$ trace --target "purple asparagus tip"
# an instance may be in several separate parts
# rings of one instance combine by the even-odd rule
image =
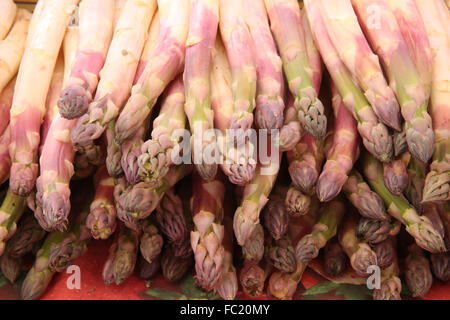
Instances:
[[[84,87],[77,84],[75,84],[61,91],[61,96],[57,103],[58,105],[61,116],[67,119],[74,119],[79,117],[87,112],[89,104],[92,99],[91,94]]]

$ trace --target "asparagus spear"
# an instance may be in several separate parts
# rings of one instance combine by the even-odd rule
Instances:
[[[311,194],[319,176],[321,170],[325,155],[323,151],[323,143],[308,133],[305,133],[295,148],[287,152],[287,157],[289,164],[289,171],[293,185],[301,191],[307,194]]]
[[[151,219],[146,219],[142,228],[143,233],[140,240],[140,251],[143,257],[147,262],[151,263],[158,257],[159,257],[162,250],[163,244],[163,239],[158,229],[155,224],[153,224]]]
[[[115,182],[113,178],[109,176],[105,165],[103,165],[97,169],[95,179],[97,180],[96,185],[96,189],[94,199],[90,206],[90,212],[86,223],[94,239],[107,239],[114,233],[116,226],[116,217],[117,215],[114,203],[114,190]]]
[[[191,167],[187,165],[182,165],[171,168],[164,178],[159,181],[156,185],[145,182],[140,182],[134,185],[127,185],[124,179],[120,179],[118,184],[115,186],[114,195],[119,219],[128,216],[133,219],[145,219],[157,206],[165,192],[173,186],[180,180],[191,172]]]
[[[368,266],[377,265],[377,256],[367,243],[361,241],[356,235],[356,229],[358,221],[358,216],[352,213],[347,215],[339,229],[338,236],[339,242],[345,252],[350,260],[351,265],[358,275],[363,276],[367,276]]]
[[[56,101],[49,107],[54,109],[55,117],[51,123],[44,141],[39,161],[40,165],[40,174],[36,181],[37,194],[36,194],[39,210],[35,211],[35,215],[43,228],[48,231],[56,229],[61,230],[66,227],[67,219],[70,212],[70,195],[71,191],[69,186],[74,170],[73,166],[74,152],[70,138],[70,132],[75,122],[63,118],[57,113]],[[63,86],[67,81],[68,77],[75,55],[78,39],[78,28],[69,28],[66,33],[63,45],[64,53],[64,75]]]
[[[29,24],[31,17],[31,13],[24,9],[18,9],[15,15],[15,19],[11,29],[6,38],[0,42],[0,92],[2,92],[5,87],[13,78],[18,71],[21,59],[24,53]],[[0,39],[2,39],[1,34],[0,35]],[[1,26],[0,31],[1,33]]]
[[[184,86],[181,75],[171,82],[163,97],[160,113],[153,123],[153,129],[151,133],[152,138],[148,140],[142,145],[141,150],[142,154],[138,157],[139,173],[145,181],[155,182],[164,177],[167,173],[171,165],[173,165],[173,160],[177,150],[177,146],[180,141],[173,137],[175,130],[184,129],[186,125],[186,117],[184,111],[184,105],[185,99],[184,90]]]
[[[159,227],[161,231],[169,240],[169,241],[177,244],[181,244],[187,238],[188,234],[187,224],[186,219],[184,215],[183,205],[182,201],[179,196],[175,193],[174,189],[167,191],[156,209],[156,219],[158,222]]]
[[[402,115],[406,122],[406,138],[409,149],[413,156],[423,162],[427,162],[432,155],[434,138],[431,119],[427,111],[428,100],[430,95],[429,87],[424,84],[408,49],[394,15],[391,11],[386,0],[352,0],[355,10],[359,17],[362,27],[365,31],[368,38],[382,62],[389,79],[390,87],[394,88],[401,108]],[[379,24],[380,28],[373,28],[369,21],[370,16],[368,8],[377,7],[379,11]],[[397,130],[401,130],[398,126]]]
[[[189,32],[187,42],[185,67],[183,78],[185,85],[185,93],[186,97],[185,110],[190,126],[192,135],[190,140],[193,142],[192,151],[192,158],[195,165],[202,178],[208,181],[214,179],[217,171],[217,162],[212,162],[208,157],[207,150],[216,145],[216,138],[215,133],[211,132],[213,128],[213,111],[211,110],[210,81],[210,76],[212,57],[212,52],[216,39],[219,16],[219,0],[191,0]]]
[[[188,271],[192,264],[192,257],[178,257],[173,253],[173,249],[171,247],[175,244],[170,244],[164,248],[161,260],[161,267],[163,275],[168,281],[172,282],[176,282],[180,280]]]
[[[220,0],[220,31],[223,42],[225,46],[231,69],[232,79],[232,86],[234,106],[232,115],[229,124],[229,129],[242,129],[244,132],[252,127],[253,121],[253,111],[255,107],[255,101],[257,82],[257,73],[254,59],[250,45],[252,41],[251,35],[245,19],[245,9],[243,1],[235,0]]]
[[[87,111],[88,107],[98,83],[100,70],[102,69],[111,40],[113,31],[114,0],[99,1],[93,0],[85,0],[80,3],[79,10],[79,21],[80,37],[75,60],[70,74],[70,78],[64,88],[58,101],[58,105],[60,113],[64,118],[69,119],[78,118]]]
[[[291,217],[297,217],[301,216],[305,214],[309,211],[312,201],[311,196],[305,194],[296,189],[295,187],[291,186],[286,194],[285,205],[286,209],[288,213]]]
[[[401,227],[401,223],[397,220],[393,219],[383,220],[369,219],[371,218],[361,217],[356,228],[356,236],[363,241],[367,242],[372,245],[379,243],[385,240],[390,236],[395,236],[399,232]]]
[[[284,81],[282,71],[282,62],[277,52],[276,46],[271,32],[265,6],[263,0],[243,0],[244,15],[244,19],[248,26],[252,40],[251,45],[253,53],[257,76],[255,120],[256,124],[259,128],[268,130],[281,128],[283,121],[284,101],[283,103],[284,91]]]
[[[288,236],[282,236],[280,239],[276,240],[269,236],[269,243],[266,247],[266,255],[271,264],[279,271],[288,273],[296,271],[296,257],[295,250]]]
[[[246,263],[240,271],[239,278],[243,291],[250,297],[256,297],[261,295],[263,291],[265,282],[266,276],[265,270],[257,264],[251,263]]]
[[[217,137],[221,160],[221,169],[228,177],[232,183],[242,186],[247,184],[254,177],[256,166],[256,162],[254,152],[255,147],[252,139],[245,139],[244,145],[235,144],[229,136],[230,134],[229,128],[234,108],[233,101],[232,82],[232,78],[230,66],[223,44],[219,36],[216,38],[215,51],[213,57],[213,64],[211,74],[211,107],[214,112],[214,125],[221,133]]]
[[[404,198],[396,196],[389,192],[385,186],[383,180],[383,171],[381,163],[366,152],[363,157],[362,165],[364,169],[364,173],[374,191],[378,193],[385,203],[389,214],[404,224],[407,232],[411,234],[415,239],[417,244],[421,247],[431,252],[441,252],[445,251],[445,247],[442,236],[427,217],[419,216],[415,210]]]
[[[142,53],[145,41],[145,37],[156,8],[156,0],[132,0],[126,2],[121,15],[117,23],[101,74],[94,99],[89,106],[87,113],[78,118],[77,123],[71,133],[72,141],[76,150],[89,150],[95,146],[95,142],[103,133],[110,122],[116,119],[123,105],[130,93],[132,84],[136,71],[139,59]],[[113,143],[108,140],[108,144]]]
[[[325,19],[322,15],[321,11],[323,6],[317,1],[306,0],[304,3],[314,38],[316,43],[333,81],[337,88],[347,108],[353,115],[358,123],[358,130],[363,140],[363,143],[367,150],[373,154],[382,161],[387,162],[390,160],[393,151],[392,140],[385,125],[378,120],[372,108],[364,95],[355,83],[351,73],[340,59],[338,52],[332,41],[331,36],[324,23]],[[336,8],[336,13],[343,9]],[[341,43],[341,48],[343,48],[345,41]],[[343,30],[346,28],[339,28]]]
[[[264,221],[264,225],[274,239],[274,240],[278,240],[287,232],[289,221],[289,216],[288,212],[285,207],[284,201],[280,198],[274,197],[274,198],[269,200],[269,201],[263,210]]]
[[[18,10],[16,4],[11,0],[5,0],[0,3],[0,40],[4,39],[5,38],[14,22],[14,19]]]
[[[342,99],[334,85],[332,85],[332,92],[333,98],[332,102],[335,117],[334,128],[333,144],[328,152],[326,161],[317,182],[316,192],[320,201],[325,202],[329,201],[339,194],[348,177],[348,175],[359,155],[359,136],[357,132],[357,123],[346,108]]]
[[[399,196],[405,191],[408,185],[409,179],[408,175],[407,170],[408,163],[411,157],[408,152],[407,152],[402,155],[400,159],[395,159],[388,163],[383,163],[383,175],[384,183],[387,189],[392,193]]]
[[[430,166],[430,171],[426,178],[422,202],[441,201],[445,201],[450,199],[450,167],[449,163],[450,133],[449,125],[450,119],[449,105],[450,91],[448,87],[450,64],[450,38],[445,28],[445,21],[439,16],[440,7],[437,1],[432,1],[426,4],[419,1],[415,1],[425,25],[426,32],[430,41],[433,59],[433,68],[430,111],[433,121],[433,128],[435,136],[435,140],[433,160]]]
[[[280,157],[275,160],[267,164],[258,164],[254,178],[245,186],[241,203],[235,212],[233,225],[234,231],[238,244],[242,246],[251,234],[259,221],[259,215],[262,209],[268,201],[268,197],[274,185],[280,166]]]
[[[19,70],[11,111],[11,144],[10,153],[12,161],[10,184],[12,192],[24,196],[29,194],[34,187],[38,172],[37,155],[40,138],[39,130],[44,114],[45,99],[50,85],[51,77],[69,20],[74,9],[79,0],[53,0],[39,2],[31,20],[25,50]],[[49,21],[51,21],[52,27],[48,28]]]
[[[327,274],[331,275],[333,277],[337,277],[345,270],[347,258],[345,253],[340,245],[337,241],[328,241],[324,249],[323,264],[325,270]]]
[[[26,208],[26,202],[25,198],[14,194],[9,187],[7,194],[1,205],[0,210],[0,256],[4,253],[5,247],[5,242],[13,236],[17,229],[17,223],[24,212]]]
[[[125,227],[123,224],[120,224],[118,231],[116,234],[114,241],[109,250],[109,256],[103,267],[103,277],[105,284],[110,285],[113,281],[116,285],[120,285],[123,282],[133,273],[137,258],[139,238],[137,232]]]
[[[349,200],[362,216],[370,219],[383,220],[388,220],[389,216],[386,211],[383,201],[378,194],[372,191],[361,175],[356,169],[352,169],[346,182],[343,187],[343,190]]]
[[[279,1],[269,0],[265,0],[267,11],[270,19],[271,27],[273,33],[283,62],[283,67],[289,86],[290,91],[295,98],[295,102],[294,106],[297,111],[299,120],[306,131],[319,140],[325,136],[327,124],[327,120],[324,111],[324,107],[322,103],[318,98],[319,93],[313,82],[313,68],[308,57],[306,38],[301,15],[300,8],[296,0],[285,0]]]
[[[258,224],[248,239],[247,239],[242,247],[243,256],[246,262],[250,263],[257,264],[263,259],[264,253],[264,242],[265,244],[264,230],[261,224]]]
[[[10,120],[10,110],[12,103],[15,85],[16,81],[16,77],[14,77],[5,87],[1,93],[0,94],[0,133],[2,134],[5,132],[6,128],[9,124]]]
[[[395,158],[399,156],[408,150],[408,145],[406,139],[406,133],[407,127],[405,123],[403,123],[402,127],[402,131],[395,131],[393,135],[394,154]]]
[[[310,233],[306,235],[296,244],[295,251],[296,258],[299,263],[306,264],[310,261],[318,256],[320,249],[324,247],[329,240],[336,235],[340,223],[345,213],[345,207],[343,201],[339,198],[328,203],[321,208],[319,215],[319,219],[313,227]]]
[[[237,276],[236,269],[233,264],[233,226],[232,215],[234,212],[230,205],[225,205],[224,228],[224,235],[223,244],[225,252],[222,267],[222,273],[221,277],[216,286],[216,289],[221,297],[225,300],[234,300],[235,297],[238,290],[238,281]]]
[[[423,191],[427,169],[426,164],[420,162],[413,157],[412,157],[409,163],[407,168],[408,180],[408,185],[405,191],[405,195],[409,202],[414,206],[418,213],[421,213],[423,209],[422,199]]]
[[[289,151],[293,149],[299,142],[303,134],[301,125],[298,119],[296,110],[294,106],[295,100],[291,93],[289,91],[286,95],[286,106],[284,116],[284,123],[280,131],[279,137],[280,151]]]
[[[398,276],[399,272],[398,262],[396,257],[395,260],[387,269],[382,270],[381,275],[381,289],[373,289],[373,300],[402,300],[400,295],[402,288],[401,280]]]
[[[445,282],[450,281],[450,257],[449,253],[440,253],[436,254],[431,254],[430,257],[432,268],[433,274],[440,280]]]
[[[373,245],[372,249],[375,253],[377,257],[377,261],[378,265],[381,269],[385,269],[391,265],[394,261],[396,258],[397,251],[396,250],[396,238],[394,237],[388,237],[388,238],[374,245]]]
[[[201,178],[199,175],[195,174],[193,178],[193,192],[191,202],[191,208],[194,225],[194,231],[191,231],[191,245],[194,252],[196,273],[195,278],[199,285],[208,291],[214,288],[221,276],[224,257],[225,253],[223,245],[224,230],[223,221],[224,212],[223,205],[225,193],[225,187],[223,183],[223,179],[219,176],[209,182]]]
[[[404,262],[405,266],[405,281],[407,286],[411,292],[413,297],[422,297],[429,291],[431,287],[433,282],[433,278],[430,267],[430,264],[427,258],[426,258],[424,250],[423,250],[415,244],[413,244],[407,247],[408,254]]]
[[[155,104],[157,99],[171,81],[181,72],[183,65],[185,53],[185,45],[188,34],[189,22],[189,0],[158,0],[158,9],[160,22],[159,37],[150,59],[145,68],[139,80],[133,88],[131,96],[124,107],[117,121],[115,129],[115,141],[120,144],[132,137],[143,123],[151,111]]]

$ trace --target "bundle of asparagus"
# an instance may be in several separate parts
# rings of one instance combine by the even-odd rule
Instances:
[[[26,253],[37,258],[21,287],[22,298],[34,299],[43,294],[53,276],[86,251],[90,239],[106,239],[115,234],[102,273],[105,282],[124,286],[138,264],[141,277],[147,280],[161,272],[167,281],[178,282],[193,269],[196,286],[219,293],[223,299],[235,299],[239,283],[249,297],[264,294],[281,299],[292,299],[306,267],[317,268],[334,282],[365,281],[370,266],[381,268],[381,287],[373,291],[373,299],[401,299],[402,279],[414,297],[425,297],[435,279],[449,280],[450,218],[450,133],[449,110],[450,13],[443,0],[304,0],[302,5],[293,0],[39,0],[32,14],[7,0],[0,2],[0,196],[0,270],[13,283],[20,275]],[[69,26],[69,20],[79,4],[79,26]],[[93,189],[87,197],[79,188]],[[377,20],[371,17],[376,7]]]

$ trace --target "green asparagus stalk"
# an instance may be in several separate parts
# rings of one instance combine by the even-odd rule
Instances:
[[[5,242],[13,236],[17,229],[17,223],[25,211],[26,207],[26,198],[14,194],[9,188],[7,194],[0,208],[0,256],[4,253],[5,247]]]
[[[303,237],[297,244],[295,250],[296,258],[298,262],[305,264],[318,256],[320,249],[324,247],[329,240],[336,235],[338,228],[346,210],[342,199],[336,199],[326,204],[321,208],[321,212],[319,214],[319,219],[313,227],[311,232]]]
[[[369,154],[365,153],[362,160],[362,165],[364,169],[364,174],[372,188],[384,201],[390,215],[404,224],[407,232],[411,234],[415,239],[417,244],[421,247],[431,252],[442,252],[446,250],[442,235],[436,229],[428,218],[424,216],[419,216],[413,207],[403,198],[390,193],[384,184],[383,179],[383,171],[382,164]]]
[[[355,169],[350,172],[349,177],[343,187],[343,191],[349,200],[358,211],[360,215],[369,219],[382,220],[389,220],[389,216],[386,211],[383,201],[380,196],[371,190],[369,186],[364,180],[361,174]]]
[[[389,134],[387,127],[379,121],[374,111],[366,98],[354,81],[351,73],[340,59],[337,49],[333,43],[332,37],[326,27],[321,13],[323,6],[317,1],[306,0],[304,3],[314,38],[326,66],[347,108],[353,115],[356,119],[358,123],[358,130],[363,140],[364,147],[379,159],[384,162],[390,161],[393,151],[392,137]],[[341,43],[341,48],[343,48],[345,41]]]
[[[105,284],[109,285],[114,281],[118,286],[123,282],[133,273],[137,258],[139,238],[138,233],[128,228],[121,224],[118,229],[114,241],[109,250],[109,256],[103,267],[103,277]]]
[[[294,106],[297,111],[299,119],[304,129],[317,139],[321,139],[325,136],[327,125],[327,121],[323,104],[318,98],[319,93],[313,82],[313,69],[308,58],[307,46],[305,32],[299,5],[296,0],[285,0],[279,1],[269,0],[265,0],[266,6],[270,21],[272,31],[282,59],[284,72],[287,79],[290,91],[295,98]]]
[[[411,293],[413,297],[423,297],[430,289],[433,283],[433,278],[430,267],[430,264],[427,258],[426,258],[424,250],[423,250],[415,244],[412,244],[407,248],[408,254],[404,262],[405,282]]]

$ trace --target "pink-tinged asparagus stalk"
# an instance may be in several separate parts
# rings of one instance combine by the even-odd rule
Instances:
[[[366,98],[354,81],[353,76],[341,60],[338,53],[324,24],[324,20],[321,13],[322,7],[319,1],[305,0],[305,7],[315,41],[325,64],[337,89],[343,100],[346,107],[353,115],[358,122],[358,130],[363,140],[363,143],[367,150],[373,154],[382,161],[386,162],[391,159],[393,151],[392,138],[389,134],[387,127],[380,122]],[[343,42],[340,47],[344,46]]]
[[[320,4],[323,21],[331,40],[341,59],[363,90],[366,97],[380,120],[387,125],[398,131],[401,129],[399,106],[393,91],[388,85],[384,77],[383,72],[377,56],[373,52],[362,31],[350,0],[339,0],[325,1],[319,0]],[[372,21],[367,21],[362,18],[360,22],[365,23]],[[379,18],[383,19],[382,14]]]
[[[69,184],[74,172],[73,161],[75,153],[70,140],[70,131],[75,123],[75,121],[63,119],[57,111],[56,100],[51,107],[55,110],[56,118],[52,121],[43,145],[40,160],[40,175],[36,181],[36,185],[37,191],[36,198],[38,206],[35,212],[35,216],[43,228],[48,231],[58,230],[62,231],[66,229],[67,219],[71,209],[70,200],[70,189]],[[64,78],[63,85],[67,81],[70,69],[73,63],[78,42],[78,28],[71,27],[67,30],[64,42]]]
[[[245,186],[241,203],[235,212],[233,225],[234,231],[238,244],[242,246],[251,234],[256,226],[259,222],[259,216],[261,211],[267,202],[270,193],[275,183],[280,167],[281,155],[277,155],[276,159],[266,163],[260,163],[258,164],[254,178]],[[272,158],[271,152],[278,152],[278,150],[269,150],[268,151]]]
[[[113,26],[114,29],[119,20],[123,10],[127,1],[128,0],[114,0],[115,4],[114,7]]]
[[[31,13],[24,9],[18,9],[16,14],[15,21],[8,35],[4,40],[0,41],[0,92],[2,92],[5,87],[12,79],[16,74],[25,49],[26,40],[28,32],[28,29],[31,17]]]
[[[96,189],[94,199],[90,206],[90,211],[86,223],[88,228],[89,228],[94,239],[107,239],[114,233],[116,226],[116,211],[114,201],[114,192],[115,182],[113,178],[109,176],[108,172],[105,165],[103,165],[97,170],[95,178]]]
[[[314,74],[314,67],[308,58],[307,42],[299,4],[296,0],[284,0],[280,1],[270,0],[265,0],[266,7],[270,20],[271,28],[279,50],[283,63],[284,73],[287,79],[290,91],[295,98],[294,106],[297,112],[297,116],[305,130],[318,139],[324,138],[326,131],[327,121],[323,104],[318,98],[319,93],[314,86],[313,80]]]
[[[211,107],[214,113],[214,127],[220,130],[220,136],[218,133],[217,139],[222,161],[221,166],[222,171],[226,174],[232,183],[242,186],[247,184],[254,177],[256,166],[256,160],[254,156],[255,147],[252,139],[245,139],[244,145],[236,144],[230,136],[231,132],[226,130],[229,128],[233,113],[234,106],[233,101],[232,78],[230,65],[227,58],[225,49],[219,35],[216,40],[215,51],[213,57],[213,64],[211,74]]]
[[[71,119],[78,118],[87,111],[89,104],[92,100],[93,94],[97,86],[100,71],[103,66],[112,36],[113,30],[114,0],[105,0],[101,1],[93,0],[84,0],[80,3],[79,10],[79,23],[80,37],[77,51],[77,55],[72,68],[70,77],[64,89],[58,102],[59,111],[62,116],[67,119]]]
[[[233,259],[234,250],[233,247],[233,221],[232,217],[234,213],[234,203],[227,198],[224,205],[224,236],[223,240],[224,254],[224,258],[222,266],[222,274],[220,279],[216,285],[216,289],[221,297],[225,300],[234,300],[235,297],[238,290],[238,281],[236,269],[234,266]]]
[[[111,121],[108,125],[104,137],[106,136],[107,152],[107,156],[106,161],[109,174],[115,178],[119,178],[124,174],[121,161],[122,157],[122,146],[115,141],[115,121]],[[149,61],[156,45],[159,33],[159,16],[157,11],[152,20],[149,31],[140,60],[138,64],[137,70],[134,78],[133,85],[137,83]],[[135,149],[135,154],[140,152]],[[149,121],[145,121],[146,126]]]
[[[242,129],[244,132],[252,127],[253,121],[253,112],[255,108],[255,102],[257,82],[257,76],[254,56],[251,48],[252,38],[244,16],[245,16],[244,2],[237,0],[220,0],[220,29],[221,37],[225,46],[231,69],[232,79],[232,85],[234,105],[233,114],[230,120],[229,129]]]
[[[182,70],[184,60],[189,24],[189,0],[158,0],[159,21],[160,21],[158,41],[152,55],[143,72],[137,84],[133,87],[131,96],[128,100],[117,120],[115,130],[115,136],[116,142],[120,144],[132,137],[143,123],[152,110],[158,98],[167,86]]]
[[[416,5],[414,0],[386,0],[397,21],[398,26],[402,35],[404,41],[414,62],[420,77],[420,79],[429,92],[431,86],[433,67],[433,58],[430,43],[426,31],[424,22]]]
[[[303,133],[301,124],[298,119],[296,110],[294,106],[295,101],[294,98],[290,92],[287,92],[286,105],[284,117],[284,123],[280,130],[280,137],[279,135],[280,143],[280,152],[289,151],[293,149],[299,142],[301,138]]]
[[[369,186],[364,180],[361,174],[357,171],[354,168],[350,173],[348,178],[346,182],[343,187],[343,190],[349,200],[356,209],[357,209],[361,216],[371,219],[380,220],[388,220],[389,216],[386,211],[383,201],[378,194],[372,191]]]
[[[15,84],[16,82],[16,78],[14,78],[14,79],[10,81],[0,94],[0,134],[3,134],[8,126],[9,126],[10,118],[10,109],[12,105]]]
[[[285,300],[291,300],[297,289],[297,286],[301,279],[304,271],[307,267],[307,263],[301,263],[297,260],[297,267],[295,271],[291,273],[274,272],[269,279],[267,290],[268,295],[272,296],[278,299]],[[318,213],[317,207],[315,207],[305,215],[298,218],[292,218],[289,227],[288,234],[292,244],[296,246],[300,240],[307,234],[311,232],[313,225],[315,224]]]
[[[17,10],[18,10],[16,5],[13,0],[5,0],[0,3],[0,40],[4,39],[13,24],[16,14]]]
[[[339,194],[348,177],[348,175],[359,155],[359,136],[357,132],[357,125],[356,121],[351,114],[346,108],[341,97],[334,86],[332,86],[333,102],[333,108],[335,117],[334,126],[334,131],[333,144],[328,152],[326,161],[317,182],[316,192],[320,201],[325,202],[329,201]]]
[[[408,186],[409,179],[407,171],[407,167],[411,157],[408,151],[398,159],[393,160],[388,163],[383,163],[383,174],[384,182],[386,186],[390,192],[396,195],[401,195],[405,191]]]
[[[4,183],[9,177],[10,174],[11,160],[9,153],[10,137],[10,130],[9,125],[4,131],[0,138],[0,185]]]
[[[363,157],[362,165],[364,169],[364,174],[373,190],[382,198],[385,203],[389,214],[404,224],[407,232],[413,236],[420,247],[431,252],[442,252],[446,250],[442,234],[435,226],[428,217],[418,215],[414,207],[407,202],[404,197],[395,196],[385,187],[383,179],[383,171],[382,164],[369,154],[365,153]]]
[[[244,15],[244,19],[249,29],[252,40],[251,47],[253,50],[254,61],[257,74],[257,81],[256,102],[255,117],[256,125],[261,129],[279,129],[283,124],[284,98],[284,81],[282,71],[282,61],[278,54],[276,46],[271,32],[265,7],[264,0],[243,0]]]
[[[345,252],[350,260],[351,265],[358,275],[365,277],[369,275],[368,267],[372,265],[377,265],[377,258],[376,253],[372,250],[368,244],[359,239],[356,235],[356,230],[359,219],[358,215],[349,212],[346,216],[339,229],[338,236],[339,242]]]
[[[58,111],[55,107],[61,91],[63,86],[64,74],[65,69],[63,52],[60,52],[56,62],[51,81],[49,90],[47,96],[45,106],[45,112],[40,130],[41,139],[39,149],[39,155],[41,155],[43,147],[51,125],[58,113]]]
[[[432,121],[427,111],[428,102],[430,94],[429,85],[424,84],[408,49],[394,15],[391,11],[386,0],[352,0],[355,10],[358,15],[361,25],[374,49],[380,58],[389,79],[390,87],[394,89],[400,105],[402,115],[406,122],[406,138],[410,152],[418,159],[423,162],[427,162],[432,157],[434,136],[432,128]],[[371,18],[371,9],[375,6],[378,11],[379,20],[374,26]],[[377,104],[371,103],[375,111],[384,122],[384,118],[377,111]],[[400,126],[394,129],[400,130]],[[390,117],[394,116],[392,112]]]
[[[211,180],[215,177],[217,170],[217,163],[212,159],[207,158],[215,153],[211,153],[211,146],[216,146],[216,137],[214,132],[211,132],[214,127],[213,122],[213,111],[211,110],[210,81],[210,73],[212,66],[212,53],[215,43],[218,25],[218,20],[219,0],[191,0],[189,32],[186,44],[186,60],[183,78],[185,85],[186,100],[185,107],[185,112],[188,118],[192,135],[191,139],[192,143],[192,158],[195,165],[202,178],[206,180]]]
[[[38,172],[38,166],[37,161],[39,141],[40,141],[39,130],[44,113],[46,95],[49,89],[52,74],[67,26],[72,13],[79,0],[54,0],[39,2],[31,20],[25,50],[18,73],[11,113],[11,144],[10,153],[12,161],[10,184],[12,191],[23,196],[28,195],[34,187]]]
[[[306,194],[310,194],[315,186],[320,173],[325,156],[323,151],[322,142],[316,139],[310,133],[305,133],[295,148],[287,152],[287,157],[289,164],[289,172],[294,186]]]
[[[175,185],[180,180],[187,175],[191,173],[192,167],[187,165],[180,165],[171,168],[164,178],[160,179],[157,185],[144,182],[140,182],[134,185],[128,185],[124,179],[121,179],[115,187],[114,194],[118,216],[121,220],[127,217],[131,219],[130,221],[137,219],[143,219],[149,216],[158,205],[165,192]]]
[[[223,244],[224,230],[223,221],[224,211],[223,206],[225,194],[225,187],[220,176],[209,182],[203,179],[196,173],[193,178],[193,193],[191,201],[191,208],[195,227],[191,234],[191,245],[194,253],[195,261],[196,279],[203,289],[208,291],[214,288],[220,279],[225,255],[225,250]]]
[[[75,149],[79,150],[90,149],[94,147],[97,139],[99,139],[109,124],[117,118],[123,105],[129,96],[137,68],[139,60],[143,50],[147,32],[156,9],[156,0],[132,0],[126,2],[121,15],[117,23],[104,65],[101,71],[101,75],[93,101],[89,106],[88,112],[79,118],[76,125],[71,132],[71,136]],[[108,145],[112,142],[108,140]]]
[[[433,126],[435,137],[433,160],[430,166],[430,171],[426,178],[422,202],[439,201],[446,201],[450,200],[450,100],[450,89],[448,84],[450,80],[450,37],[446,31],[443,21],[439,14],[439,7],[437,1],[430,1],[426,3],[419,1],[415,1],[418,7],[422,18],[425,24],[426,31],[430,42],[433,55],[433,69],[431,95],[430,111],[433,121]]]
[[[172,165],[180,139],[175,139],[173,136],[175,130],[184,129],[186,126],[186,116],[184,112],[184,105],[185,101],[184,86],[181,76],[178,76],[169,86],[166,91],[163,98],[159,115],[153,122],[153,129],[151,135],[151,139],[147,140],[141,147],[142,154],[138,157],[139,173],[144,181],[152,182],[156,182],[165,176]]]

